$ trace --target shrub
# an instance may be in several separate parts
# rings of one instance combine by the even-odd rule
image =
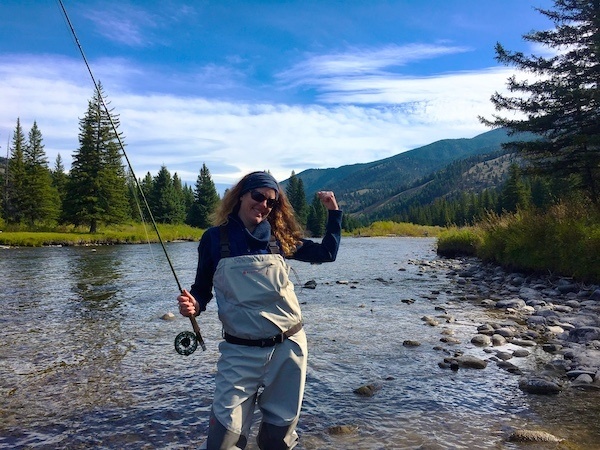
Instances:
[[[465,256],[471,256],[476,255],[480,246],[482,241],[481,233],[477,228],[471,227],[466,228],[455,228],[442,232],[439,237],[437,243],[437,253],[442,256],[448,257]]]

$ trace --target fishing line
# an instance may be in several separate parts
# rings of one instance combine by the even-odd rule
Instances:
[[[93,83],[103,108],[109,120],[116,137],[118,144],[127,163],[130,172],[135,181],[136,186],[139,192],[170,268],[180,292],[183,293],[183,289],[162,238],[142,188],[136,176],[120,136],[109,109],[105,102],[79,40],[65,8],[62,0],[57,0],[59,4],[65,19]],[[199,326],[194,316],[189,316],[194,332],[194,333],[187,331],[180,333],[175,340],[175,348],[178,353],[186,356],[194,352],[199,344],[203,350],[206,350],[206,346],[202,337]]]

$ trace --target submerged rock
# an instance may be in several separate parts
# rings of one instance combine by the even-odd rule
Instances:
[[[514,442],[547,442],[556,443],[561,442],[564,440],[549,433],[542,431],[521,429],[517,429],[512,432],[507,440]]]
[[[306,282],[303,287],[309,289],[316,289],[317,284],[315,280],[310,280]]]
[[[356,394],[365,397],[372,397],[380,388],[379,386],[368,384],[369,385],[365,385],[361,386],[353,391]]]
[[[555,382],[548,380],[540,378],[532,378],[528,379],[524,379],[519,382],[519,387],[522,391],[533,394],[545,395],[549,395],[558,394],[562,389],[560,385]]]
[[[355,432],[359,429],[357,425],[335,425],[328,428],[328,433],[332,435],[341,435],[350,434]]]

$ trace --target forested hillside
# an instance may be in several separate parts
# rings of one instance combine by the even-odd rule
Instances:
[[[489,195],[506,181],[509,167],[518,161],[511,152],[502,148],[503,143],[527,139],[528,135],[509,136],[505,129],[496,129],[469,139],[446,139],[378,161],[327,169],[310,169],[295,175],[302,180],[308,199],[320,189],[330,189],[335,191],[340,203],[346,212],[365,223],[375,220],[409,219],[407,211],[430,205],[436,201],[452,202],[466,195],[479,195],[488,190]]]

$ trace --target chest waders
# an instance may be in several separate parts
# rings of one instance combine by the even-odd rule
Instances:
[[[257,440],[260,449],[291,449],[296,446],[298,437],[295,431],[302,403],[306,373],[307,347],[299,304],[289,277],[290,268],[281,255],[275,240],[271,240],[269,254],[230,256],[226,228],[221,226],[221,258],[214,273],[213,284],[225,341],[219,344],[220,353],[215,380],[215,391],[207,444],[209,450],[245,449],[256,404],[261,409],[262,421]]]

